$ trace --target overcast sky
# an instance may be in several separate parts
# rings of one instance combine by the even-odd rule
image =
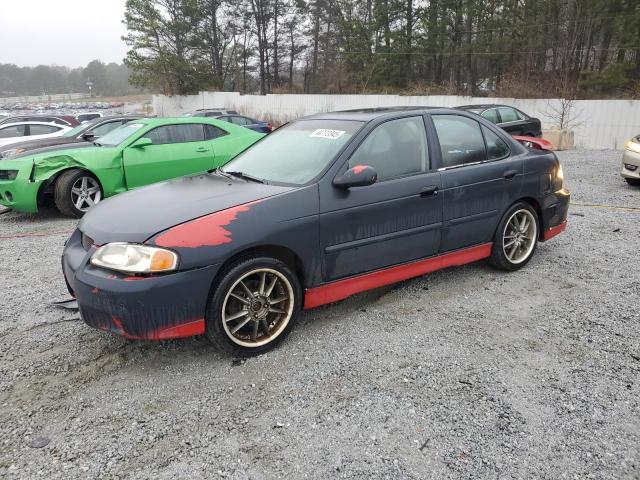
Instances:
[[[0,63],[12,63],[22,66],[50,65],[55,64],[73,67],[84,66],[95,58],[107,63],[112,62],[121,63],[126,53],[126,46],[121,39],[126,30],[122,24],[125,0],[0,0]]]

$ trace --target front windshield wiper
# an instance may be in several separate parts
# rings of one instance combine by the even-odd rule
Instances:
[[[267,183],[266,182],[266,181],[257,177],[255,177],[240,171],[227,171],[229,172],[224,172],[235,177],[242,178],[251,181],[263,184]]]
[[[221,167],[216,167],[218,168],[214,168],[207,171],[207,173],[211,173],[223,176],[230,179],[233,178],[233,177],[222,170]]]

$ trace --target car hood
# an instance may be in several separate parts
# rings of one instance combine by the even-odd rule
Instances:
[[[9,144],[0,147],[0,151],[4,151],[19,148],[25,149],[25,152],[11,157],[13,159],[29,155],[48,152],[59,149],[63,146],[67,148],[76,148],[78,143],[85,142],[82,140],[78,140],[77,138],[59,137],[54,137],[37,140],[22,141]],[[86,142],[87,146],[91,146],[91,143]],[[0,161],[4,158],[0,156]]]
[[[237,179],[230,179],[214,173],[197,175],[167,181],[127,192],[101,202],[90,210],[79,223],[79,229],[99,245],[115,241],[142,243],[156,234],[169,228],[193,219],[246,203],[280,194],[292,190],[292,187],[268,185]]]

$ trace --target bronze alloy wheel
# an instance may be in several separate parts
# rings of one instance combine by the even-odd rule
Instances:
[[[221,319],[224,330],[231,341],[243,347],[254,348],[263,346],[275,340],[286,328],[292,316],[294,305],[292,285],[282,273],[270,268],[257,268],[244,274],[234,282],[227,292],[222,305]]]

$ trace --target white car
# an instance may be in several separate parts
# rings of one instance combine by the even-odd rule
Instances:
[[[73,128],[53,123],[38,122],[20,122],[0,125],[0,146],[18,142],[25,140],[31,140],[61,136]]]
[[[626,142],[622,160],[622,170],[621,174],[628,184],[634,186],[640,186],[640,135],[639,135]]]

